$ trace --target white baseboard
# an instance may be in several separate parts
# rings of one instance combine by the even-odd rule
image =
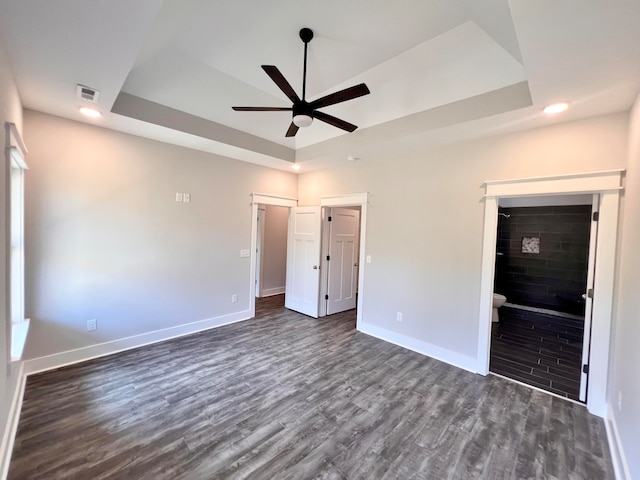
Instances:
[[[61,367],[116,353],[175,338],[245,320],[251,318],[250,310],[230,314],[194,322],[111,341],[28,360],[24,362],[25,375],[28,375]]]
[[[476,366],[477,361],[475,357],[471,357],[464,355],[424,342],[367,323],[361,322],[358,326],[358,330],[364,333],[432,358],[439,360],[459,368],[469,371],[473,373],[477,373]]]
[[[26,376],[24,373],[24,363],[21,361],[17,375],[16,384],[9,406],[9,410],[7,420],[0,444],[0,479],[6,479],[8,472],[12,454],[13,447],[19,420],[26,381]]]
[[[624,451],[619,435],[614,412],[610,405],[608,405],[607,414],[604,420],[605,420],[606,431],[616,479],[619,480],[632,480],[631,475]]]
[[[260,293],[261,293],[261,297],[266,297],[283,294],[285,293],[286,287],[284,286],[280,286],[282,287],[278,287],[266,289],[262,289]]]

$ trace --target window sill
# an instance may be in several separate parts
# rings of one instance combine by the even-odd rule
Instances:
[[[30,319],[25,319],[24,321],[17,323],[12,324],[11,343],[11,361],[19,361],[22,357],[23,352],[26,341],[30,323]]]

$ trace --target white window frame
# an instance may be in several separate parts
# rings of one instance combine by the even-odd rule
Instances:
[[[8,242],[6,255],[8,268],[7,295],[8,312],[7,329],[10,357],[10,361],[16,361],[21,358],[28,330],[29,320],[25,318],[25,276],[24,193],[24,173],[28,169],[25,159],[27,150],[14,123],[7,122],[5,126],[6,140],[5,154],[6,164],[6,182],[7,190],[5,214],[7,218],[8,234]]]

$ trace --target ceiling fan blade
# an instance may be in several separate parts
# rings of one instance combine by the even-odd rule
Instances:
[[[363,83],[334,93],[333,93],[309,103],[309,107],[312,109],[316,109],[350,100],[371,93],[365,83]]]
[[[319,111],[314,111],[312,116],[319,120],[344,130],[351,132],[355,131],[358,127],[357,126],[335,117]]]
[[[293,107],[235,107],[235,106],[231,108],[235,111],[291,111]]]
[[[263,69],[267,74],[288,98],[294,103],[301,101],[298,96],[294,90],[276,66],[270,65],[262,65]]]
[[[294,137],[299,129],[299,127],[297,126],[292,122],[290,125],[289,129],[287,131],[285,136],[288,137]]]

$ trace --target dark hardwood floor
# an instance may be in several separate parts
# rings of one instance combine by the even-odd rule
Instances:
[[[574,400],[579,400],[582,349],[584,326],[584,320],[566,318],[506,307],[501,307],[500,312],[500,322],[492,324],[492,337],[490,363],[490,371],[543,389]]]
[[[255,319],[94,360],[29,377],[10,470],[9,479],[269,479],[569,479],[614,479],[603,421],[589,414],[584,407],[496,377],[475,375],[355,331],[355,311],[316,320],[284,309],[279,297],[260,302]]]

